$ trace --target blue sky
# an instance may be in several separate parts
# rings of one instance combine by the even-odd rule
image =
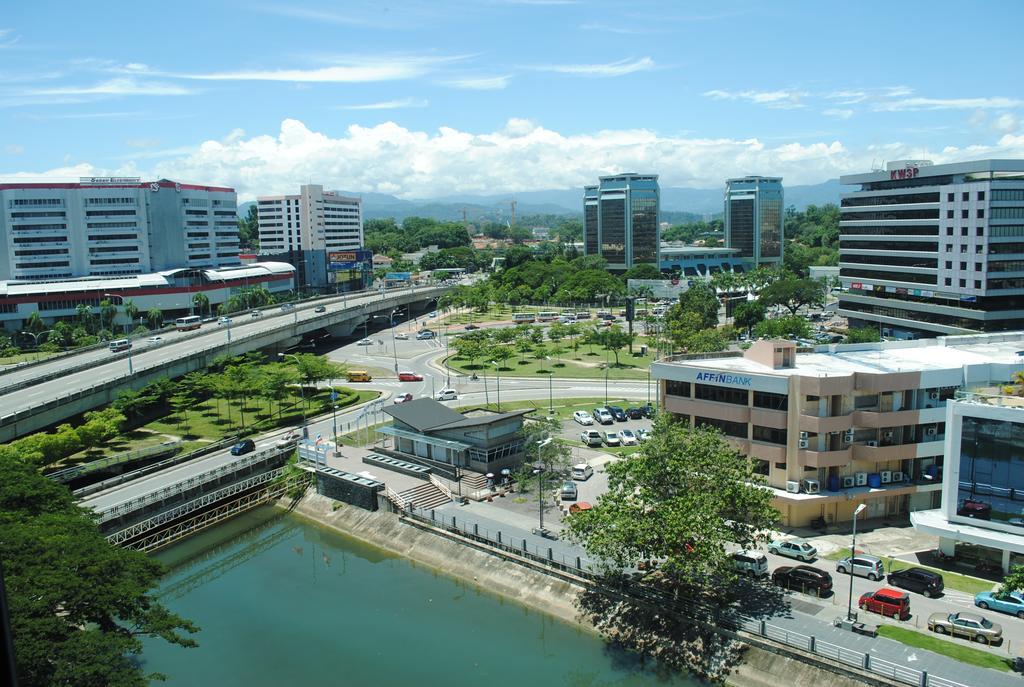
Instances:
[[[234,185],[242,197],[289,191],[308,180],[351,191],[378,191],[411,198],[467,193],[498,193],[582,186],[600,174],[631,171],[660,173],[663,186],[718,187],[727,176],[754,173],[780,175],[789,183],[815,183],[900,157],[928,157],[940,161],[986,157],[1024,157],[1024,80],[1016,74],[1024,2],[659,2],[544,0],[285,2],[182,2],[173,3],[11,3],[0,16],[0,179],[73,178],[82,175],[125,174]]]

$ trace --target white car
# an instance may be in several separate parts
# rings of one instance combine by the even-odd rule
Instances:
[[[369,346],[373,345],[373,341],[370,339],[366,338],[366,339],[359,340],[357,343],[358,346]]]
[[[638,437],[632,430],[627,428],[620,431],[620,438],[622,446],[638,445]]]
[[[616,447],[621,445],[621,440],[617,432],[609,431],[605,432],[604,441],[605,444],[610,447]]]
[[[299,431],[292,430],[278,439],[275,443],[276,448],[281,448],[286,447],[295,443],[302,437]]]
[[[407,340],[409,339],[408,334],[404,332],[400,332],[395,334],[394,337],[397,340]]]
[[[593,417],[588,412],[580,410],[573,413],[573,418],[578,424],[586,426],[593,425],[594,421]]]
[[[218,320],[218,325],[221,326],[230,325],[232,322],[231,318],[224,316],[225,317],[220,317]]]
[[[160,345],[163,341],[162,336],[152,336],[147,339],[147,343],[150,345]]]
[[[642,428],[637,430],[636,434],[638,442],[642,443],[646,441],[650,438],[650,432],[647,430]]]
[[[775,555],[779,555],[794,558],[808,563],[817,557],[817,551],[814,546],[806,542],[782,540],[776,540],[771,542],[768,548],[769,552]]]
[[[457,393],[454,389],[443,389],[437,393],[435,398],[438,401],[454,400],[458,398]]]

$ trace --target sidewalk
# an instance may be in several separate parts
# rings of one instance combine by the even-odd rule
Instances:
[[[813,636],[817,641],[830,643],[849,650],[868,654],[872,657],[914,670],[927,672],[929,676],[959,683],[965,687],[979,685],[987,687],[1021,687],[1021,679],[1015,674],[980,668],[885,638],[871,638],[834,627],[831,621],[845,614],[845,606],[834,599],[824,601],[798,594],[787,594],[784,605],[755,616],[779,630],[807,637]],[[453,516],[459,529],[473,531],[475,524],[478,535],[497,540],[499,533],[503,543],[526,548],[532,553],[547,557],[549,548],[554,561],[573,566],[578,556],[584,568],[591,568],[595,563],[581,547],[568,541],[548,539],[531,534],[537,520],[483,503],[467,505],[446,504],[434,510],[435,518],[450,524]],[[746,607],[740,606],[740,612],[748,612],[754,598],[750,598]],[[430,517],[430,511],[419,513]],[[882,538],[884,528],[877,530]]]

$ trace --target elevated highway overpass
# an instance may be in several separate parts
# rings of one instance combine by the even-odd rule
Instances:
[[[394,308],[425,309],[451,287],[411,287],[378,292],[337,296],[297,305],[288,311],[277,306],[264,310],[259,318],[242,312],[228,327],[209,323],[197,331],[167,333],[159,344],[140,344],[130,352],[130,371],[128,353],[113,354],[106,350],[93,350],[14,370],[0,376],[0,442],[5,442],[63,421],[92,409],[112,402],[123,388],[138,389],[160,377],[176,378],[192,371],[204,369],[219,355],[233,356],[256,350],[280,350],[296,344],[307,334],[324,330],[337,337],[349,336],[375,315],[388,316]],[[322,314],[314,311],[319,305],[327,309]]]

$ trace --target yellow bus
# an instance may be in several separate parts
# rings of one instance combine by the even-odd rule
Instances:
[[[372,381],[371,375],[366,371],[353,370],[347,372],[347,377],[349,382],[368,382]]]

